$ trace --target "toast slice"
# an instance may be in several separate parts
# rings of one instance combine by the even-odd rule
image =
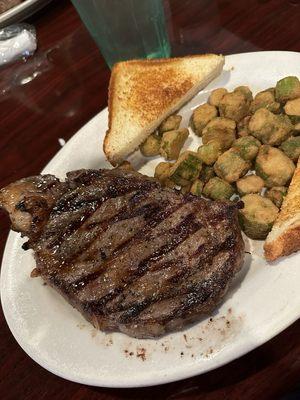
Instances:
[[[282,256],[286,256],[296,251],[300,250],[300,158],[293,177],[287,195],[284,200],[282,207],[274,224],[272,229],[267,238],[264,245],[265,256],[268,261],[273,261]]]
[[[159,125],[163,120],[181,107],[188,101],[200,90],[221,73],[224,63],[224,59],[222,55],[207,54],[190,56],[179,58],[143,60],[134,60],[117,63],[113,68],[110,81],[108,105],[109,113],[109,127],[104,140],[103,148],[109,162],[115,166],[119,164],[141,144]]]

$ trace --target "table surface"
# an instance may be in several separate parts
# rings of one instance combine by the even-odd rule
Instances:
[[[38,173],[60,148],[59,137],[67,140],[85,123],[107,105],[107,91],[110,72],[99,52],[69,1],[55,0],[28,20],[36,27],[39,48],[36,54],[26,62],[18,62],[0,70],[0,133],[0,187],[19,178]],[[66,399],[70,400],[95,399],[229,399],[272,399],[283,398],[300,384],[300,321],[295,323],[271,341],[241,358],[217,370],[183,381],[156,387],[124,390],[95,388],[68,382],[49,373],[30,359],[16,343],[7,326],[2,311],[0,311],[0,392],[3,399]],[[228,54],[251,51],[270,50],[285,50],[300,51],[299,23],[300,19],[300,0],[169,0],[165,2],[173,55],[180,55],[207,52]],[[0,252],[2,255],[8,231],[8,220],[1,213],[0,238]]]

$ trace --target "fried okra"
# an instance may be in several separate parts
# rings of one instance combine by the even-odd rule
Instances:
[[[295,135],[299,135],[300,133],[300,121],[296,123],[295,122],[294,129],[294,133]]]
[[[176,130],[174,130],[165,132],[162,137],[160,148],[160,153],[166,160],[170,160],[177,159],[183,146],[185,142],[188,137],[189,133],[188,129],[184,128]]]
[[[257,194],[248,194],[241,198],[244,204],[244,208],[239,211],[239,220],[242,228],[245,233],[249,238],[257,240],[264,240],[267,236],[271,229],[279,211],[277,207],[268,199]]]
[[[181,186],[181,189],[180,190],[182,194],[188,194],[190,192],[192,184],[190,183],[192,182],[189,182],[185,185]]]
[[[160,137],[154,134],[151,134],[140,146],[140,150],[143,155],[147,157],[150,157],[159,155],[160,151],[161,140]]]
[[[252,193],[260,193],[264,186],[264,182],[263,179],[256,175],[248,175],[238,180],[236,183],[237,190],[239,195],[242,196]]]
[[[228,93],[227,89],[223,88],[219,88],[214,90],[213,90],[210,95],[208,99],[208,103],[213,106],[218,107],[221,100],[224,96],[224,95]]]
[[[218,113],[217,108],[214,106],[206,103],[201,105],[194,110],[191,119],[191,126],[193,130],[198,136],[202,136],[202,132],[205,127],[213,118],[217,117]]]
[[[295,166],[291,159],[290,159],[280,150],[276,148],[266,145],[262,145],[260,148],[256,159],[255,168],[257,175],[261,177],[265,181],[265,185],[269,188],[275,186],[285,186],[291,179],[295,170]]]
[[[134,169],[131,163],[130,162],[125,160],[126,161],[124,161],[116,168],[129,171],[134,171]]]
[[[216,117],[207,124],[202,133],[202,140],[203,144],[207,144],[211,141],[215,141],[219,142],[222,151],[229,149],[236,138],[235,131],[236,127],[236,123],[232,120],[227,118],[220,117]]]
[[[162,183],[163,186],[166,187],[173,189],[176,188],[177,184],[176,186],[176,183],[169,178],[166,178]]]
[[[209,181],[211,178],[215,177],[215,174],[213,166],[202,165],[202,168],[199,177],[200,180],[205,183]]]
[[[293,126],[289,119],[286,115],[276,115],[264,108],[259,108],[254,114],[251,118],[249,122],[249,129],[252,135],[261,141],[265,144],[274,145],[279,145],[290,136],[293,128]]]
[[[297,137],[291,137],[289,138],[281,144],[280,148],[289,158],[295,162],[297,162],[299,158],[300,154],[300,136],[295,136]]]
[[[245,117],[240,121],[238,122],[237,127],[237,136],[242,137],[244,137],[250,135],[250,132],[248,127],[251,116],[249,115]]]
[[[284,110],[287,115],[291,116],[295,116],[300,117],[300,98],[298,98],[296,99],[287,101],[287,102],[284,107]]]
[[[275,205],[276,207],[280,208],[282,204],[284,197],[285,196],[287,192],[287,188],[283,186],[278,186],[276,187],[272,187],[272,188],[267,190],[265,194],[265,198],[266,197],[272,201]]]
[[[235,149],[229,149],[220,156],[215,163],[214,168],[216,175],[221,178],[230,183],[236,182],[239,178],[243,176],[248,172],[251,167],[251,162],[244,160]]]
[[[197,153],[190,151],[185,151],[180,155],[178,159],[170,169],[170,179],[174,181],[177,185],[184,186],[198,178],[200,172],[202,168],[202,163],[199,158]]]
[[[295,76],[289,76],[282,79],[277,82],[275,90],[275,94],[276,100],[282,103],[286,102],[286,101],[295,99],[299,97],[300,97],[300,83],[299,79]]]
[[[287,101],[287,102],[284,107],[284,110],[285,112],[289,117],[291,121],[294,125],[294,130],[296,131],[300,131],[300,98],[298,98],[296,99]]]
[[[228,93],[224,95],[219,104],[219,108],[220,116],[231,119],[237,122],[244,118],[249,112],[250,102],[244,94],[239,91],[235,91],[237,92]]]
[[[238,139],[233,143],[232,147],[237,150],[239,154],[243,159],[247,161],[251,161],[254,160],[257,155],[259,148],[262,144],[256,138],[250,135]]]
[[[170,169],[172,165],[171,163],[165,162],[160,162],[160,163],[156,165],[154,176],[156,178],[162,183],[168,178],[169,178],[170,173]]]
[[[198,148],[197,152],[199,156],[203,163],[207,165],[213,165],[221,153],[221,146],[219,142],[220,141],[213,140],[203,145]]]
[[[233,92],[237,92],[242,94],[248,101],[252,101],[253,99],[253,97],[252,92],[248,86],[239,86],[235,88]]]
[[[251,103],[250,108],[250,112],[253,113],[259,109],[261,108],[265,108],[270,111],[274,113],[275,113],[279,112],[280,108],[280,103],[276,102],[274,93],[270,90],[266,90],[260,92],[255,95],[254,99]]]
[[[205,196],[210,198],[214,200],[228,199],[232,198],[231,197],[234,193],[234,188],[227,182],[218,177],[214,177],[209,180],[205,185],[203,189],[203,193]]]
[[[159,134],[161,135],[165,132],[179,129],[180,124],[182,119],[182,116],[175,114],[173,115],[171,115],[164,120],[161,124],[158,129]]]
[[[196,179],[191,186],[190,191],[193,194],[197,196],[200,196],[202,193],[203,188],[204,184],[201,180],[197,179]]]

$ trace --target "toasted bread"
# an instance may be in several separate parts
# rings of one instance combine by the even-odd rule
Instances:
[[[274,224],[272,229],[267,238],[264,245],[265,256],[268,261],[273,261],[282,256],[288,255],[296,251],[300,250],[300,158],[287,194],[284,200],[282,207]]]
[[[159,125],[165,118],[173,113],[186,103],[200,90],[221,73],[224,63],[224,57],[220,55],[207,54],[190,56],[179,58],[144,60],[134,60],[117,63],[113,68],[110,81],[108,105],[109,113],[109,127],[105,137],[103,148],[108,160],[113,165],[118,165],[142,143]]]

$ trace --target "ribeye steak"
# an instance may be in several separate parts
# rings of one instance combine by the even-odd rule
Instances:
[[[184,196],[178,191],[164,188],[155,180],[135,172],[116,169],[112,170],[81,170],[68,173],[64,183],[51,175],[42,175],[23,179],[9,185],[0,191],[0,205],[9,212],[13,229],[20,232],[30,240],[22,247],[34,249],[36,264],[35,273],[56,289],[96,327],[106,331],[120,331],[135,337],[156,337],[172,330],[176,330],[212,311],[223,298],[232,279],[242,266],[244,255],[244,245],[237,220],[237,204],[219,201],[212,202],[189,194]]]

